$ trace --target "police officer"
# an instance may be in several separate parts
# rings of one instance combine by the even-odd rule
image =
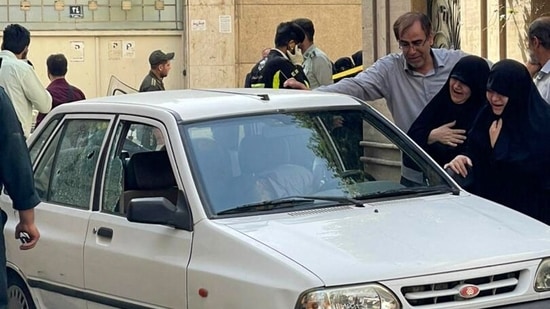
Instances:
[[[323,85],[329,85],[333,83],[332,74],[332,63],[326,54],[314,44],[314,35],[315,31],[313,23],[310,19],[304,18],[294,19],[293,22],[300,26],[305,31],[305,39],[300,45],[301,50],[304,51],[304,57],[303,68],[309,81],[311,90]]]
[[[171,68],[170,62],[174,57],[174,52],[165,53],[160,50],[155,50],[150,54],[149,59],[150,67],[150,71],[141,84],[138,92],[161,91],[165,90],[163,82],[163,78],[167,76]]]

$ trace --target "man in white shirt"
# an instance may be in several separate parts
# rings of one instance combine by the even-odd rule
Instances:
[[[0,54],[0,85],[4,88],[11,100],[23,129],[26,138],[31,132],[33,117],[33,109],[37,110],[41,113],[46,113],[50,111],[52,104],[52,98],[40,81],[34,69],[29,63],[26,58],[30,41],[30,32],[22,26],[17,24],[11,24],[6,27],[3,32],[3,39]]]
[[[547,16],[538,18],[530,24],[528,32],[529,52],[530,58],[527,66],[541,95],[546,102],[550,104],[550,16]]]

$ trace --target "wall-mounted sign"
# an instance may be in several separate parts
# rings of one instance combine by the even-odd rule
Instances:
[[[123,55],[122,53],[123,58],[135,58],[135,41],[124,41],[122,42],[123,48]]]
[[[79,62],[83,62],[84,60],[84,48],[85,46],[83,41],[70,41],[71,46],[70,61]]]
[[[83,5],[70,5],[69,8],[69,17],[72,18],[82,18],[83,16]]]
[[[122,45],[122,41],[120,40],[113,40],[109,42],[108,49],[108,59],[111,60],[120,60],[122,57],[122,52],[123,50]]]
[[[205,31],[206,29],[206,20],[192,20],[191,23],[191,27],[192,31]]]

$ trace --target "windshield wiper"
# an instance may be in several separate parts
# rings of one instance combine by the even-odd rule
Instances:
[[[290,196],[282,198],[247,204],[221,211],[216,214],[220,215],[231,214],[248,212],[259,211],[265,211],[274,209],[289,208],[305,204],[312,204],[317,200],[338,202],[340,204],[352,204],[359,207],[364,207],[364,203],[355,199],[349,197],[341,196]]]
[[[443,185],[439,186],[429,187],[420,186],[422,187],[409,187],[382,191],[378,191],[373,193],[356,196],[353,197],[359,200],[392,197],[404,196],[407,195],[422,196],[435,194],[442,193],[451,192],[456,196],[460,191],[450,187]]]

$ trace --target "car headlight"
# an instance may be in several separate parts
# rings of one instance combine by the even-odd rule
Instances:
[[[542,261],[539,266],[535,277],[535,283],[534,288],[537,292],[541,292],[550,291],[550,259],[547,258]]]
[[[311,291],[302,294],[296,307],[298,309],[329,309],[346,308],[369,309],[400,309],[401,307],[399,302],[392,292],[380,285],[376,284],[368,284],[364,285],[323,289]]]

